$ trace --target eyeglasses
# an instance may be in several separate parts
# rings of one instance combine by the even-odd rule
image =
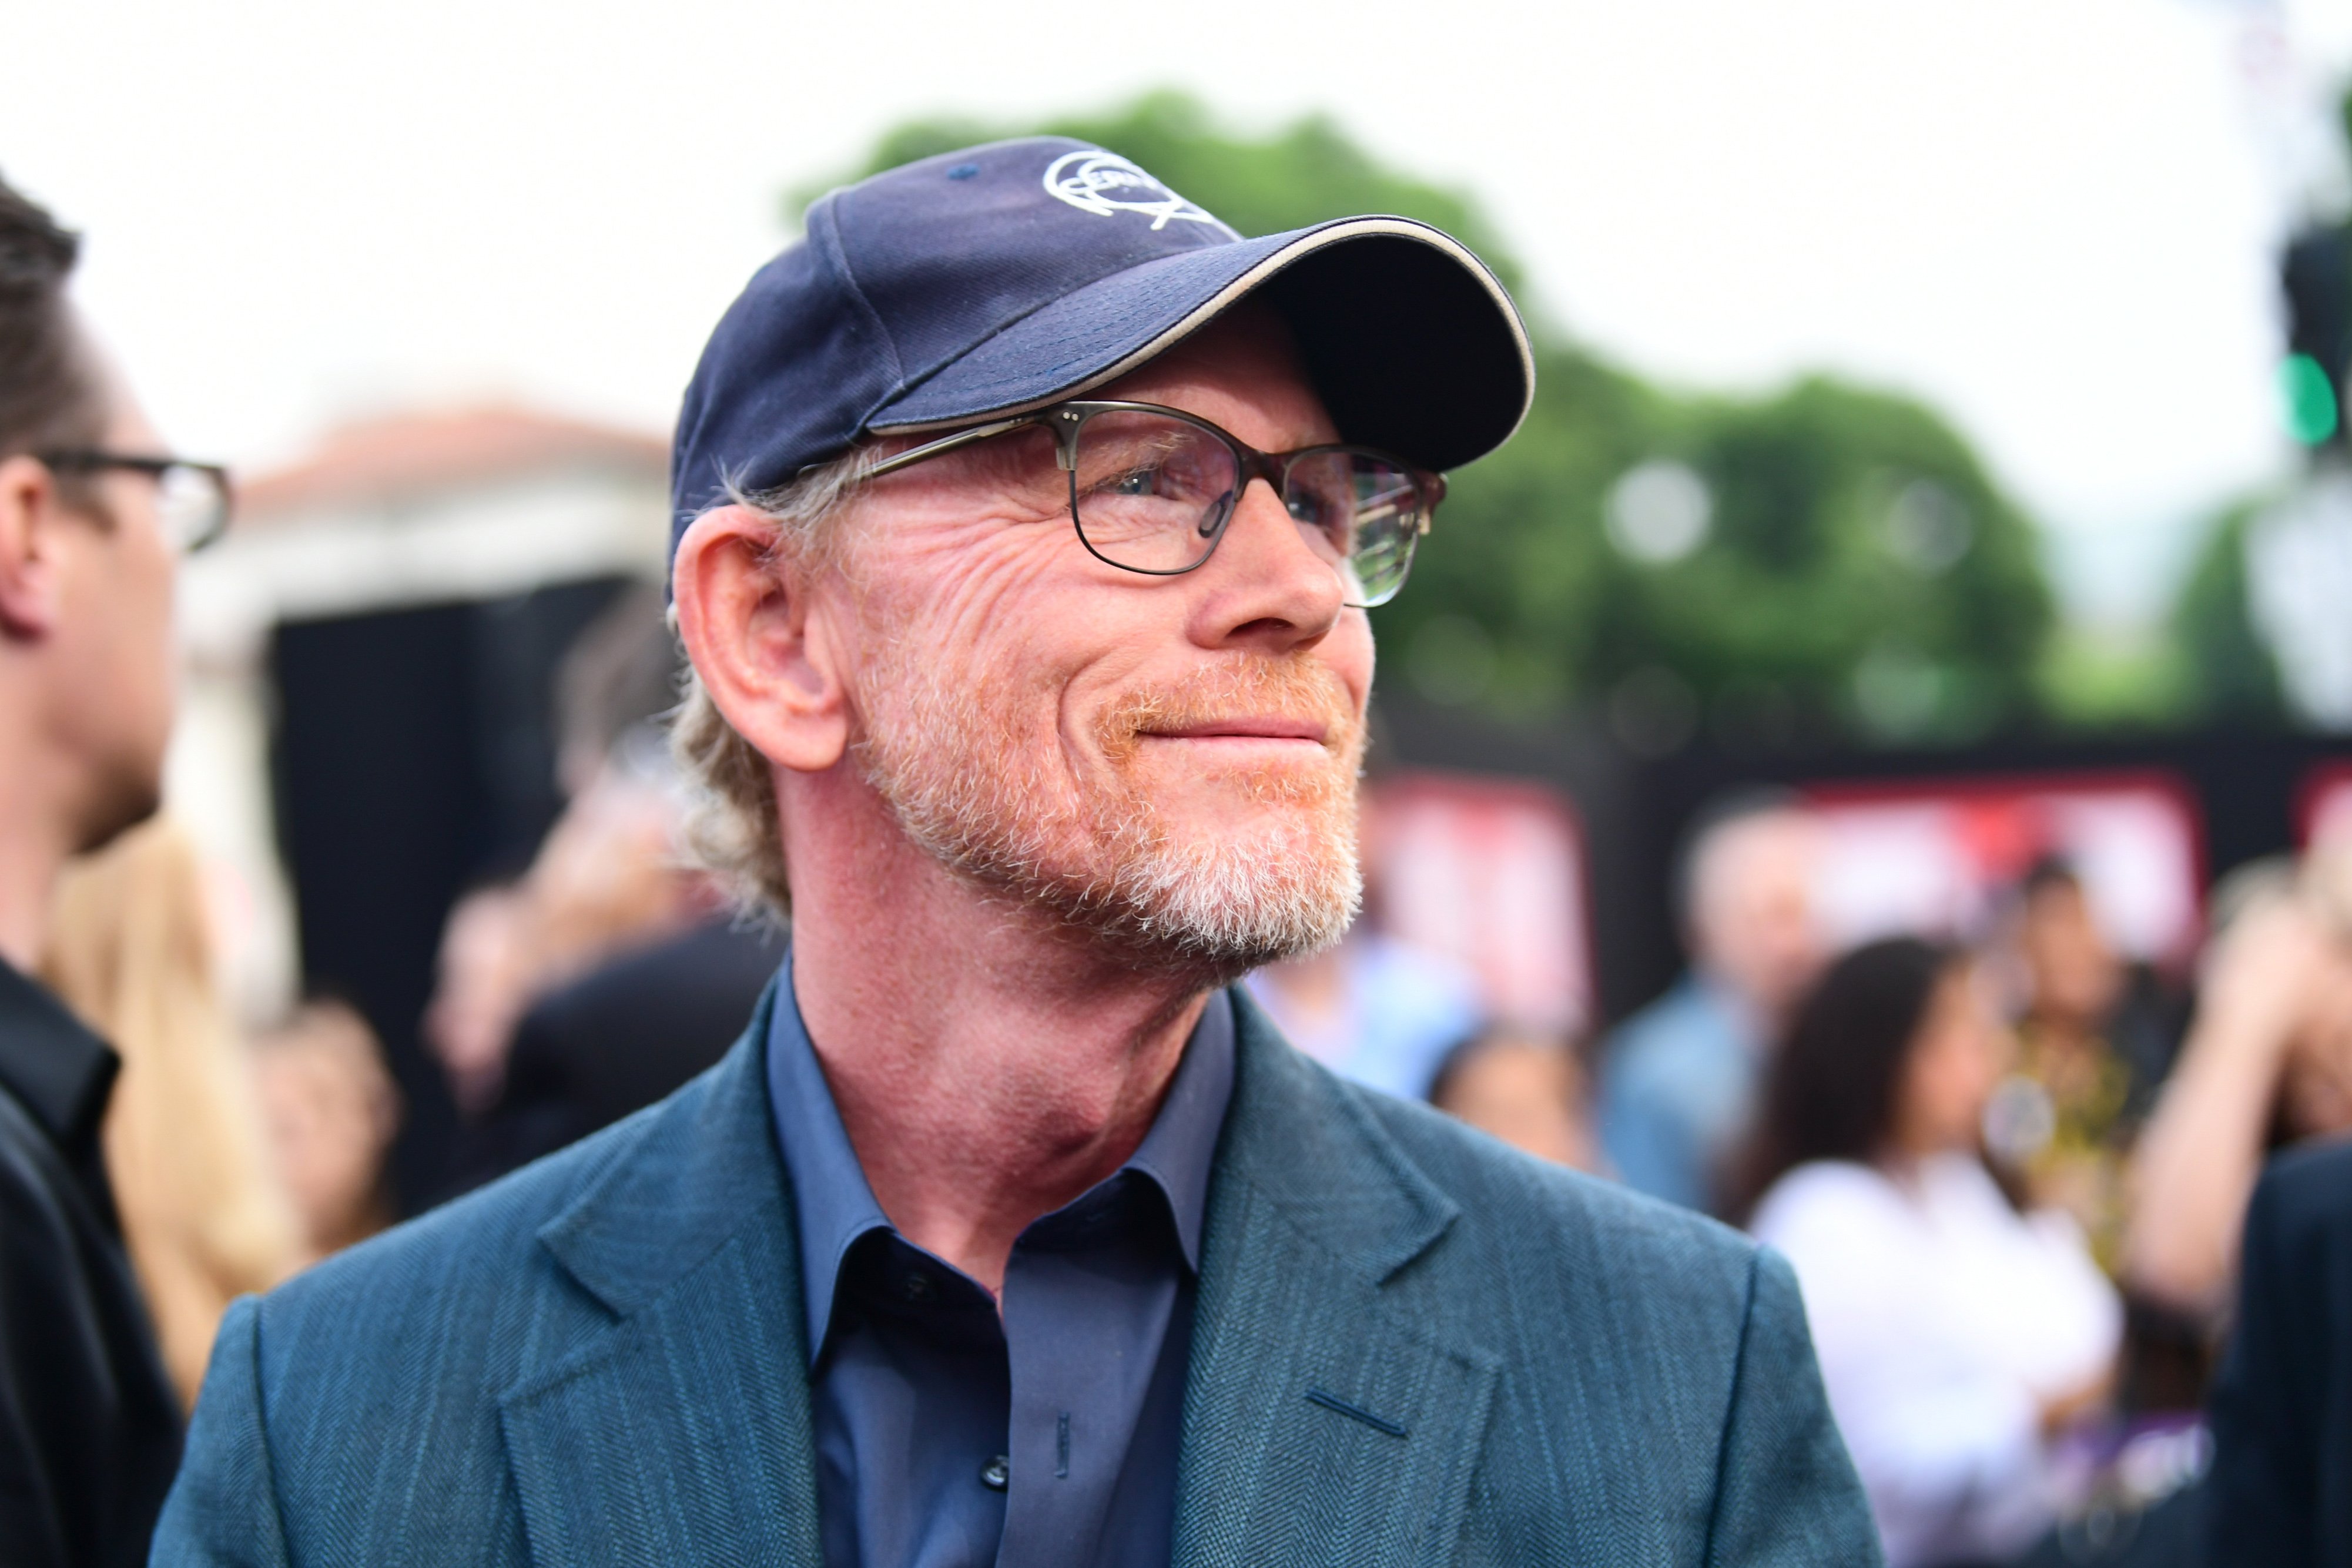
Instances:
[[[1066,472],[1070,515],[1084,547],[1109,566],[1150,575],[1176,575],[1197,569],[1214,552],[1249,482],[1263,478],[1280,498],[1311,549],[1339,574],[1349,605],[1370,608],[1391,601],[1405,583],[1414,551],[1446,489],[1442,477],[1371,448],[1334,444],[1272,454],[1257,451],[1207,420],[1162,405],[1118,401],[1074,401],[967,429],[886,459],[867,472],[873,479],[1012,431],[1042,426],[1054,436],[1058,467]]]
[[[127,471],[145,474],[158,481],[160,521],[166,542],[181,553],[193,553],[216,542],[226,532],[232,511],[233,488],[227,469],[221,466],[165,458],[121,454],[95,450],[68,450],[38,454],[38,460],[61,474]]]

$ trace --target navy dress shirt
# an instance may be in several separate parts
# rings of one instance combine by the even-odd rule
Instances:
[[[780,1147],[793,1189],[805,1289],[822,1535],[827,1568],[973,1568],[991,1563],[1120,1568],[1169,1561],[1183,1397],[1206,1190],[1234,1077],[1233,1004],[1223,992],[1210,998],[1148,1136],[1122,1168],[1062,1209],[1034,1221],[1015,1241],[1006,1269],[1001,1310],[982,1284],[897,1233],[871,1194],[797,1010],[787,957],[768,1045],[768,1082]]]

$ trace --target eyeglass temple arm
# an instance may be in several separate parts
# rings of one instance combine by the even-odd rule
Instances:
[[[1045,415],[1026,414],[973,427],[915,447],[884,460],[866,471],[866,479],[877,478],[937,456],[1028,426],[1043,422]],[[1065,455],[1061,466],[1069,466]]]

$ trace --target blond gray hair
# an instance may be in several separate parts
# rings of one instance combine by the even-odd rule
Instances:
[[[729,722],[689,663],[669,731],[671,753],[688,792],[684,839],[693,859],[718,876],[744,911],[765,913],[781,921],[790,917],[789,883],[771,763]],[[772,491],[745,492],[730,483],[729,502],[759,513],[773,530],[766,559],[805,568],[839,565],[844,541],[843,516],[867,470],[887,452],[866,446],[810,469]]]

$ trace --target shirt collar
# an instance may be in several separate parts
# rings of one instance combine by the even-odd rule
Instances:
[[[50,992],[0,960],[0,1086],[22,1102],[60,1148],[76,1152],[95,1137],[120,1064],[115,1053],[86,1027]]]
[[[825,1343],[840,1270],[853,1245],[870,1231],[892,1229],[859,1165],[798,1010],[788,951],[780,979],[767,1046],[769,1094],[780,1150],[792,1183],[802,1260],[810,1358],[814,1363]],[[1197,1273],[1210,1175],[1234,1084],[1234,1026],[1232,999],[1223,991],[1212,995],[1190,1038],[1160,1111],[1141,1144],[1122,1167],[1153,1182],[1166,1199],[1186,1264]]]

